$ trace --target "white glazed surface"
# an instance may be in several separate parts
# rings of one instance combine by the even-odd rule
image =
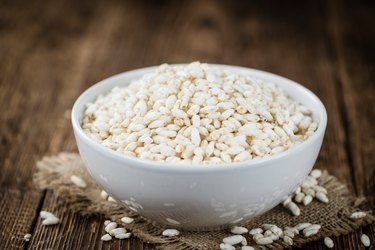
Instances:
[[[115,86],[126,86],[132,80],[140,77],[144,74],[153,71],[156,67],[144,68],[123,73],[104,80],[86,90],[75,102],[72,112],[72,124],[80,154],[91,175],[101,187],[119,202],[147,218],[175,228],[195,230],[207,230],[220,228],[252,218],[269,210],[281,202],[311,170],[317,158],[323,139],[327,122],[327,115],[323,104],[312,92],[300,85],[286,78],[262,71],[241,67],[222,65],[212,65],[233,71],[247,74],[267,80],[279,85],[293,98],[311,109],[313,113],[313,119],[319,123],[317,131],[303,143],[277,155],[266,158],[237,163],[214,165],[187,165],[147,161],[123,155],[107,148],[96,142],[82,131],[81,122],[86,103],[94,101],[99,93],[104,93]]]

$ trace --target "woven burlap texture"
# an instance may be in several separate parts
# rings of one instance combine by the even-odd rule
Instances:
[[[105,201],[100,198],[101,189],[95,183],[86,169],[79,155],[74,153],[62,153],[51,157],[45,157],[37,163],[37,171],[34,175],[34,181],[40,189],[52,189],[57,196],[67,204],[69,208],[84,215],[100,214],[120,224],[131,231],[137,237],[162,249],[218,249],[223,238],[232,234],[227,230],[204,232],[181,232],[177,237],[168,237],[162,236],[162,232],[165,228],[144,218],[114,202]],[[310,242],[318,240],[328,236],[337,236],[349,233],[362,226],[374,222],[374,217],[369,215],[359,220],[353,220],[349,218],[351,213],[358,210],[358,206],[363,199],[359,199],[350,195],[347,188],[334,177],[325,172],[319,179],[319,185],[324,186],[328,191],[329,204],[325,204],[314,200],[309,206],[301,206],[301,215],[297,217],[292,216],[287,210],[280,205],[270,211],[247,222],[240,225],[249,228],[254,228],[266,223],[275,224],[280,227],[291,226],[304,222],[319,224],[323,227],[319,233],[307,238],[302,235],[297,235],[294,239],[294,246],[300,247]],[[272,245],[262,246],[257,246],[257,249],[280,249],[290,247],[281,240],[277,240]],[[87,184],[87,188],[80,188],[71,183],[70,177],[74,174],[81,177]],[[129,216],[135,219],[134,223],[130,224],[121,223],[120,218],[124,216]],[[247,235],[248,245],[255,245],[254,241]],[[102,231],[104,235],[104,225]]]

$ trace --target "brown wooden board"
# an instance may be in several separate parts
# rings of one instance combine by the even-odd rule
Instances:
[[[326,106],[329,118],[326,136],[316,167],[326,169],[348,185],[358,195],[366,195],[371,207],[375,208],[375,149],[373,123],[375,119],[375,46],[375,4],[370,1],[359,3],[347,1],[107,1],[0,1],[0,237],[0,249],[98,249],[151,249],[155,247],[134,239],[104,243],[99,239],[103,232],[103,217],[85,217],[71,213],[62,202],[49,191],[41,192],[34,187],[31,177],[35,169],[35,161],[44,156],[64,151],[77,151],[68,115],[74,101],[84,89],[98,81],[114,74],[136,68],[164,63],[178,63],[199,60],[203,62],[239,65],[270,71],[300,82],[318,95]],[[361,249],[360,236],[362,232],[368,234],[374,246],[375,226],[368,226],[357,232],[334,239],[336,249]],[[38,216],[40,210],[49,210],[61,216],[62,223],[55,227],[43,227]],[[316,242],[305,248],[312,249],[325,249],[323,242]],[[26,243],[22,240],[24,233],[33,233],[31,241]]]

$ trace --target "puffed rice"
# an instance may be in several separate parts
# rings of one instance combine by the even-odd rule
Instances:
[[[285,235],[283,238],[283,241],[289,245],[293,245],[293,239],[290,237]]]
[[[275,225],[273,225],[270,229],[272,232],[273,233],[279,237],[283,234],[283,230],[282,229]]]
[[[297,224],[294,228],[295,228],[299,231],[301,231],[308,227],[312,225],[311,223],[301,223]]]
[[[253,240],[255,241],[259,239],[259,238],[263,238],[265,236],[261,233],[257,233],[253,235]]]
[[[273,235],[273,232],[271,230],[267,230],[264,232],[264,236],[267,237],[271,237],[269,236]]]
[[[110,202],[116,203],[117,202],[113,197],[109,196],[108,196],[107,200]]]
[[[244,234],[248,232],[248,229],[244,227],[237,226],[233,226],[235,227],[231,228],[231,233],[236,234]]]
[[[49,217],[47,218],[42,221],[43,226],[44,225],[53,225],[58,224],[60,220],[58,219],[60,218],[54,217]]]
[[[292,213],[295,216],[299,216],[300,214],[300,210],[298,206],[293,202],[289,202],[286,206]]]
[[[273,233],[269,236],[273,241],[275,241],[279,240],[280,237],[277,235]]]
[[[170,237],[179,235],[180,232],[178,230],[174,229],[167,229],[163,231],[162,234],[164,236],[168,236]]]
[[[256,240],[256,243],[260,245],[265,245],[272,244],[273,242],[272,238],[270,237],[262,237],[264,238],[260,238]]]
[[[247,245],[247,240],[244,236],[241,242],[242,245],[245,246]]]
[[[299,230],[297,228],[293,227],[285,227],[284,231],[283,231],[285,235],[286,232],[290,232],[290,233],[294,235],[290,237],[294,238],[292,237],[295,237],[293,236],[299,234]]]
[[[235,246],[234,248],[233,246],[229,244],[221,243],[220,245],[220,249],[223,250],[235,250]]]
[[[317,192],[315,196],[318,200],[322,202],[327,203],[329,202],[329,200],[325,194],[321,192]]]
[[[322,175],[322,171],[318,169],[314,169],[309,175],[303,179],[298,187],[286,198],[284,200],[282,204],[291,211],[293,215],[297,216],[301,213],[297,203],[303,203],[304,206],[309,205],[315,198],[321,202],[326,203],[330,202],[327,196],[327,190],[323,187],[318,185],[317,179]],[[296,203],[293,203],[293,199]]]
[[[322,227],[318,224],[314,224],[310,225],[303,229],[307,231],[308,230],[318,230]]]
[[[40,212],[40,216],[43,220],[44,219],[51,217],[55,217],[55,215],[50,212],[46,211],[42,211]]]
[[[110,230],[109,234],[112,236],[115,236],[119,234],[124,234],[128,231],[124,228],[120,228],[122,227],[118,228],[115,228],[111,230]]]
[[[121,218],[121,221],[125,223],[125,224],[129,224],[133,222],[134,220],[135,219],[125,216]]]
[[[297,193],[294,197],[294,199],[297,203],[301,203],[303,200],[305,196],[305,194],[301,192]]]
[[[316,185],[311,188],[316,192],[320,192],[326,194],[329,192],[323,187],[318,185]]]
[[[317,224],[313,224],[303,229],[303,232],[304,236],[308,237],[318,233],[321,227],[321,226]]]
[[[224,70],[196,62],[185,66],[171,66],[164,64],[154,71],[132,82],[129,86],[113,88],[109,93],[103,93],[93,102],[87,104],[82,125],[84,131],[97,141],[109,148],[127,155],[149,160],[178,163],[211,164],[239,162],[267,156],[282,152],[307,139],[318,127],[311,117],[311,113],[307,108],[293,100],[277,85],[251,76]],[[313,176],[317,176],[319,172],[314,172]]]
[[[47,211],[41,211],[40,213],[40,217],[43,219],[42,222],[43,225],[54,225],[59,223],[60,221],[60,219],[58,218],[53,214]]]
[[[315,169],[311,171],[310,175],[314,178],[316,179],[320,177],[322,173],[321,170],[317,169]]]
[[[112,239],[111,235],[107,234],[106,234],[102,236],[101,239],[103,241],[110,241]]]
[[[275,225],[271,224],[269,224],[265,223],[267,224],[262,224],[261,228],[262,227],[264,230],[271,230],[271,228]]]
[[[319,229],[313,229],[309,230],[304,230],[303,232],[304,236],[309,237],[318,233],[319,231]]]
[[[28,233],[24,235],[24,241],[28,242],[28,240],[29,242],[32,236],[30,233]]]
[[[105,231],[108,233],[110,233],[110,231],[116,228],[117,228],[117,223],[115,222],[112,222],[108,223],[105,227]]]
[[[332,239],[329,237],[325,237],[324,240],[324,244],[329,248],[333,248],[334,247],[334,243]]]
[[[311,195],[306,195],[306,197],[305,195],[303,199],[302,202],[303,200],[303,205],[307,206],[309,204],[312,202],[313,198]]]
[[[362,244],[366,247],[369,247],[371,244],[369,237],[365,234],[362,234],[361,239]]]
[[[251,246],[243,246],[242,245],[241,250],[256,250]]]
[[[102,190],[100,194],[101,199],[106,200],[107,200],[109,196],[105,190]]]
[[[250,230],[249,234],[254,235],[263,233],[263,229],[261,228],[255,228]]]
[[[116,234],[115,237],[117,239],[126,239],[131,237],[131,233],[118,233],[120,234]]]
[[[289,203],[292,201],[292,197],[290,194],[282,203],[285,208],[288,204]]]
[[[350,218],[353,219],[359,219],[363,218],[367,216],[367,213],[366,212],[358,211],[360,212],[355,212],[350,215]]]
[[[284,236],[288,236],[288,237],[292,238],[296,235],[295,234],[292,230],[284,230],[283,233]]]
[[[85,181],[80,177],[76,175],[72,175],[70,178],[71,182],[77,186],[81,188],[85,188],[87,185]]]
[[[224,238],[223,241],[225,244],[234,245],[241,243],[245,238],[241,235],[232,235],[234,236],[229,236]]]

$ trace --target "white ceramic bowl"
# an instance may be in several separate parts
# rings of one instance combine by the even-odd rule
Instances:
[[[313,119],[319,123],[316,133],[302,143],[286,151],[265,159],[259,159],[238,163],[214,165],[181,165],[169,163],[162,163],[143,160],[123,155],[103,146],[89,137],[81,128],[81,121],[86,103],[94,101],[99,93],[104,93],[115,86],[125,86],[132,80],[140,77],[144,74],[153,71],[156,67],[143,68],[119,74],[104,80],[94,85],[81,94],[75,103],[72,112],[72,123],[80,154],[90,173],[100,186],[119,202],[147,218],[174,228],[178,228],[194,230],[208,230],[226,226],[252,218],[269,210],[281,202],[311,170],[317,158],[325,132],[327,120],[327,116],[325,108],[321,101],[310,91],[304,87],[284,77],[258,70],[240,67],[223,65],[214,65],[225,69],[258,77],[278,84],[294,99],[311,109],[313,113]]]

